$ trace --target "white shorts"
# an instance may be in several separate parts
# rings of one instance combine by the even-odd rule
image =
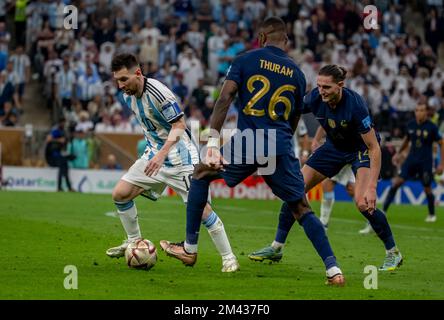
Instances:
[[[344,186],[348,186],[346,185],[350,183],[355,183],[355,177],[351,167],[351,165],[347,165],[343,167],[340,172],[330,179]]]
[[[140,158],[130,167],[128,171],[121,179],[146,190],[150,190],[158,196],[161,195],[167,186],[171,187],[176,193],[180,195],[185,203],[187,202],[188,192],[190,187],[191,179],[194,170],[194,166],[191,165],[185,166],[167,167],[163,166],[155,176],[147,176],[144,172],[148,162],[147,160]]]

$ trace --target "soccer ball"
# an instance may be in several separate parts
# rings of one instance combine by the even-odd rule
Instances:
[[[125,252],[125,256],[127,264],[130,268],[144,269],[149,270],[154,266],[157,261],[157,251],[155,246],[150,240],[144,239],[142,240],[138,240],[129,244]]]

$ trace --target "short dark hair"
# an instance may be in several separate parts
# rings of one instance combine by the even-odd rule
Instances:
[[[331,76],[336,83],[341,82],[339,81],[344,81],[346,77],[347,71],[344,67],[334,64],[330,64],[332,65],[327,65],[321,68],[318,74],[320,75],[327,76]]]
[[[125,53],[122,54],[119,54],[114,56],[111,63],[111,68],[112,72],[115,72],[120,70],[123,68],[127,68],[128,70],[136,66],[140,66],[136,58],[133,54]]]
[[[272,16],[265,19],[261,26],[262,31],[266,33],[282,32],[286,33],[286,25],[284,21],[280,18],[275,16]]]

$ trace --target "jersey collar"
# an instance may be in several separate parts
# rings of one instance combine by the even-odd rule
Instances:
[[[273,45],[266,45],[265,48],[269,49],[275,53],[275,54],[279,54],[280,55],[285,56],[287,55],[285,51],[280,48],[277,47]]]

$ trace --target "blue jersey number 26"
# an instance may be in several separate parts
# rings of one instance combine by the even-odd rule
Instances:
[[[247,88],[251,94],[255,90],[254,83],[258,82],[262,83],[262,87],[256,93],[249,101],[246,106],[243,110],[244,114],[259,117],[264,116],[266,111],[263,109],[255,109],[254,106],[270,89],[270,80],[266,77],[262,75],[257,74],[250,77],[247,82]],[[273,120],[277,120],[279,116],[276,112],[276,105],[279,103],[283,103],[285,107],[284,116],[283,114],[284,120],[288,120],[291,109],[291,101],[286,97],[280,95],[286,91],[295,91],[296,87],[292,85],[287,84],[279,87],[273,94],[269,102],[267,110],[270,118]]]

